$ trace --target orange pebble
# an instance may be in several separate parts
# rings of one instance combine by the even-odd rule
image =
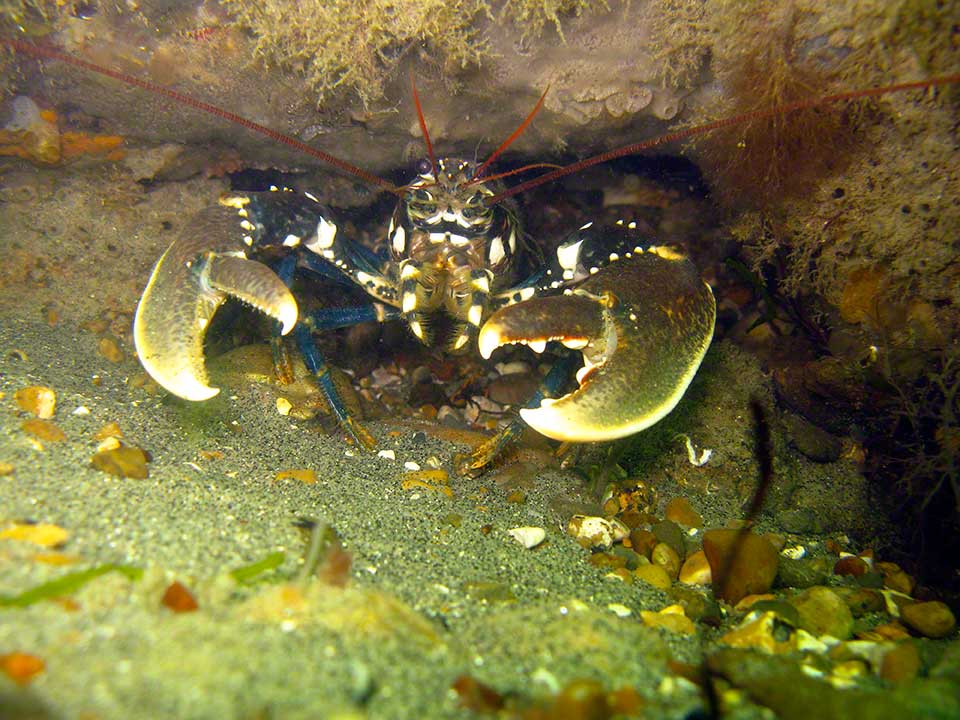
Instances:
[[[25,686],[31,682],[35,676],[44,671],[45,667],[45,662],[37,656],[21,652],[13,652],[0,655],[0,670],[19,685]]]
[[[198,604],[187,588],[178,581],[174,581],[165,591],[161,602],[166,607],[176,613],[192,612],[198,609]]]

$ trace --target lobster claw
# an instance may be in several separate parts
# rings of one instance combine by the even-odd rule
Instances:
[[[298,313],[296,301],[284,283],[269,267],[245,257],[249,248],[237,237],[237,211],[224,207],[212,207],[192,218],[189,226],[161,257],[155,266],[139,303],[134,320],[134,341],[140,361],[151,377],[168,391],[186,400],[201,401],[215,396],[220,390],[209,386],[204,363],[203,344],[206,329],[215,312],[228,297],[234,297],[259,310],[280,323],[282,335],[287,333],[296,325]]]
[[[658,422],[676,406],[696,372],[712,339],[717,306],[711,290],[686,256],[666,248],[638,248],[590,276],[575,289],[553,297],[541,297],[503,308],[491,316],[478,335],[480,351],[485,358],[502,345],[521,342],[541,351],[548,341],[557,341],[582,351],[585,366],[577,373],[578,389],[557,399],[545,398],[539,407],[520,410],[522,419],[541,434],[560,441],[577,442],[612,440],[636,433]]]

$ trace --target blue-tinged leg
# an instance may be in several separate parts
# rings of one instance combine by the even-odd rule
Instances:
[[[470,454],[458,456],[456,460],[458,472],[462,475],[475,475],[481,472],[509,446],[520,438],[526,425],[517,414],[506,427],[501,430],[492,438],[482,444]],[[550,398],[558,396],[574,374],[579,359],[576,354],[568,352],[558,358],[540,384],[537,390],[524,407],[531,408],[539,407],[544,398]]]
[[[339,423],[359,446],[369,450],[375,446],[375,441],[368,431],[349,413],[333,381],[328,368],[317,346],[312,334],[314,329],[326,329],[331,326],[315,327],[314,316],[326,312],[343,315],[337,308],[329,311],[317,311],[310,316],[299,320],[293,332],[299,350],[304,359],[306,366],[316,379],[325,398]],[[279,325],[275,325],[271,345],[278,374],[281,372],[279,362],[285,361],[292,382],[293,374],[286,348],[279,334]],[[292,283],[297,266],[297,256],[291,255],[282,259],[276,270],[279,277],[289,287]],[[354,317],[358,316],[357,310],[364,310],[368,308],[347,308],[347,316],[352,310]],[[353,320],[346,325],[354,324],[363,320]],[[332,327],[341,327],[345,325],[335,325]]]
[[[372,436],[349,412],[342,400],[330,374],[329,368],[326,364],[313,338],[311,329],[305,324],[299,322],[293,332],[297,344],[307,367],[316,379],[331,409],[340,424],[348,433],[358,445],[368,450],[373,449],[376,443]]]
[[[365,322],[375,321],[380,323],[401,318],[403,314],[398,309],[378,304],[342,308],[331,308],[315,310],[300,320],[313,331],[320,331],[348,327]]]

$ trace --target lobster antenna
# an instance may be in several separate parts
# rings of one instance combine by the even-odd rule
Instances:
[[[433,147],[429,135],[416,86],[413,72],[411,70],[410,75],[411,88],[419,123],[425,142],[431,165],[432,172],[437,173],[437,165],[434,154]]]
[[[521,124],[517,128],[480,166],[474,173],[474,177],[477,179],[481,178],[484,170],[504,151],[517,139],[532,121],[541,108],[550,89],[549,84],[534,107]]]
[[[547,173],[509,188],[487,200],[487,205],[494,205],[514,195],[527,191],[540,185],[574,173],[586,168],[625,156],[639,153],[650,148],[704,134],[723,128],[838,102],[882,95],[904,91],[960,83],[960,73],[934,77],[923,80],[850,91],[802,100],[787,104],[748,112],[680,130],[602,153]]]
[[[162,85],[93,63],[46,46],[41,46],[15,39],[0,39],[0,43],[10,46],[18,52],[35,58],[57,60],[119,81],[167,98],[175,102],[226,120],[318,159],[338,169],[394,194],[400,194],[400,190],[390,182],[292,137],[241,116]]]

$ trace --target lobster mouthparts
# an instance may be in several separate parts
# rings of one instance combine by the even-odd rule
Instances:
[[[540,353],[548,341],[558,341],[583,353],[584,367],[577,373],[578,389],[557,399],[545,398],[539,407],[520,410],[523,421],[545,436],[561,441],[580,442],[611,440],[631,435],[658,422],[676,406],[695,374],[712,339],[717,306],[711,290],[685,255],[653,247],[614,263],[587,279],[576,289],[562,295],[540,298],[499,310],[484,324],[479,336],[480,353],[486,358],[499,346],[522,342]]]

